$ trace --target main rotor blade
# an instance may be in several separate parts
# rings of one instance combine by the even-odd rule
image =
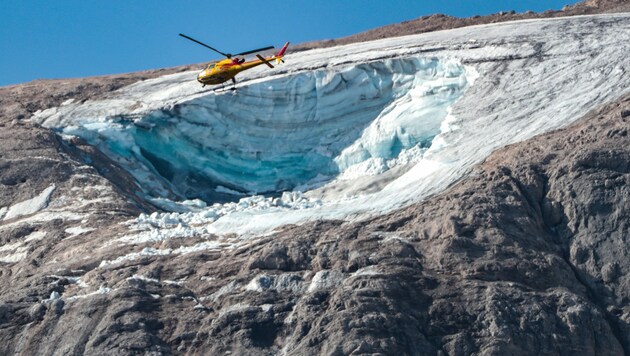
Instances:
[[[261,48],[244,52],[236,54],[236,55],[240,56],[241,55],[245,55],[250,54],[267,50],[272,49],[275,47],[273,46],[269,46],[267,47]]]
[[[183,34],[179,33],[179,36],[183,37],[194,42],[199,44],[212,50],[228,58],[231,58],[232,55],[224,53],[216,49],[201,42]]]
[[[271,64],[270,64],[268,60],[263,57],[259,54],[257,54],[256,57],[265,64],[269,67],[273,69],[275,67]]]

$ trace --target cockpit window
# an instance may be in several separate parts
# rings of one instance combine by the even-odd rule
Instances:
[[[212,64],[208,64],[207,69],[213,69],[215,67],[215,63],[210,63]]]

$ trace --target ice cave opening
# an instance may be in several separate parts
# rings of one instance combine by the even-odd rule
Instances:
[[[464,66],[457,61],[434,58],[395,58],[343,67],[324,68],[290,74],[251,84],[243,84],[234,92],[214,92],[132,119],[123,115],[100,122],[64,128],[64,133],[82,136],[114,157],[142,183],[143,188],[153,197],[198,198],[208,202],[236,201],[244,195],[263,194],[273,195],[292,190],[308,190],[322,185],[342,175],[348,178],[382,173],[396,165],[421,156],[438,133],[451,105],[461,96],[468,85]]]

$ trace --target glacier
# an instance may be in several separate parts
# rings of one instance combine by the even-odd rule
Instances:
[[[242,87],[235,93],[214,93],[189,100],[136,117],[120,114],[110,117],[106,123],[100,121],[101,112],[81,112],[71,124],[60,129],[63,134],[81,136],[114,158],[145,185],[148,196],[167,197],[169,191],[178,198],[191,199],[200,198],[209,202],[229,201],[241,195],[270,194],[322,184],[354,166],[367,161],[380,163],[379,171],[387,170],[384,161],[396,159],[403,151],[418,153],[429,146],[447,112],[447,108],[462,94],[468,84],[464,67],[453,61],[442,61],[436,58],[400,58],[304,72]]]
[[[217,92],[202,89],[194,80],[195,72],[183,72],[140,82],[121,89],[104,98],[82,103],[72,102],[34,114],[32,120],[65,135],[80,136],[116,160],[141,183],[145,197],[170,212],[142,215],[130,223],[130,234],[120,240],[125,243],[213,233],[217,234],[238,233],[244,235],[267,233],[281,225],[317,219],[357,219],[390,211],[418,201],[445,189],[471,172],[472,167],[498,148],[571,124],[591,108],[627,93],[630,87],[627,56],[630,39],[630,14],[613,14],[573,18],[533,20],[478,26],[307,51],[286,55],[287,64],[272,70],[258,68],[242,74],[237,92]]]

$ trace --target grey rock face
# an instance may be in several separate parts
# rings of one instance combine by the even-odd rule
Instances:
[[[620,113],[630,108],[630,96],[591,113],[576,125],[497,151],[467,179],[439,196],[383,217],[355,223],[328,221],[287,227],[274,235],[252,239],[238,248],[168,256],[148,256],[101,266],[100,261],[116,255],[117,244],[92,252],[93,243],[116,236],[118,222],[150,207],[126,203],[132,194],[119,187],[113,191],[120,217],[103,217],[111,205],[96,206],[95,230],[71,239],[64,238],[65,220],[12,228],[4,243],[14,243],[37,230],[47,230],[52,238],[36,241],[26,259],[1,265],[0,284],[13,286],[0,292],[0,354],[270,354],[483,354],[627,354],[630,347],[628,204],[630,173],[630,142],[626,120]],[[17,184],[3,187],[5,202],[32,197]],[[62,177],[72,177],[77,167],[59,169],[49,174],[59,187],[55,194],[65,191]],[[217,238],[210,235],[168,242],[170,249]],[[20,179],[19,168],[2,171],[2,179]],[[27,181],[35,191],[47,187],[50,181]],[[56,140],[42,133],[46,148]],[[146,248],[165,247],[159,242],[146,242]]]

